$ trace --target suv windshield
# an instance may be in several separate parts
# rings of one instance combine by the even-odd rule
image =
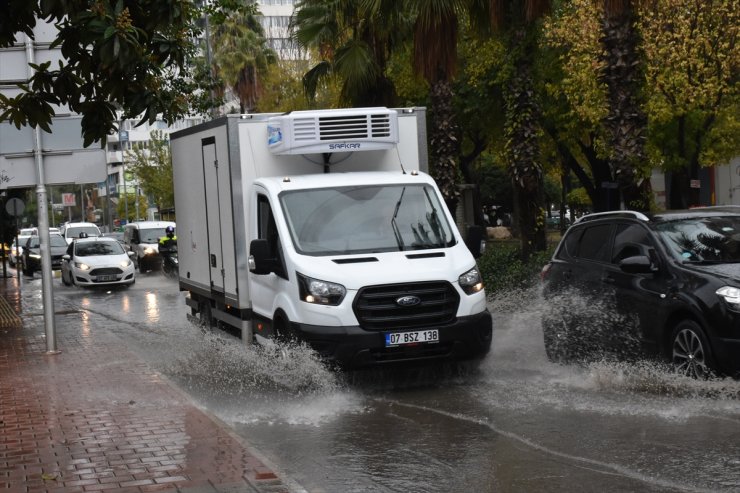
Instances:
[[[656,225],[656,230],[661,238],[673,255],[684,261],[703,262],[740,262],[740,216],[728,216],[724,217],[709,217],[685,219],[663,223]]]
[[[283,193],[280,198],[296,251],[309,255],[349,254],[451,247],[455,242],[453,234],[434,189],[427,185],[372,185],[374,186],[346,187],[337,189],[303,190]]]

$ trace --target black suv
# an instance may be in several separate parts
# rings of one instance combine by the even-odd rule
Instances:
[[[673,211],[648,215],[632,211],[620,211],[592,214],[582,217],[564,235],[552,259],[542,270],[543,294],[548,303],[543,315],[544,342],[548,357],[555,362],[609,357],[636,358],[645,353],[666,357],[682,374],[702,378],[717,373],[740,377],[740,207],[705,207],[682,211]]]

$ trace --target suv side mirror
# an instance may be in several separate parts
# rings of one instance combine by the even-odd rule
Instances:
[[[653,265],[653,263],[647,255],[637,255],[628,257],[620,261],[619,264],[620,269],[624,272],[633,274],[648,273],[652,273],[657,271],[657,267]]]
[[[264,275],[277,271],[277,259],[270,257],[270,250],[268,240],[264,239],[256,239],[251,241],[248,263],[250,272],[259,275]]]

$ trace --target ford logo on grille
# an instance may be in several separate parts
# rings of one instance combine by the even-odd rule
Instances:
[[[420,297],[410,295],[409,296],[405,296],[397,298],[396,302],[399,306],[408,307],[418,305],[421,301]]]

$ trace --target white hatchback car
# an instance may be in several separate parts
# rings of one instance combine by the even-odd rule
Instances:
[[[111,285],[132,285],[135,281],[135,273],[134,264],[129,254],[126,253],[121,243],[114,238],[106,237],[75,238],[75,240],[70,244],[62,260],[61,275],[62,282],[66,285],[92,286]]]

